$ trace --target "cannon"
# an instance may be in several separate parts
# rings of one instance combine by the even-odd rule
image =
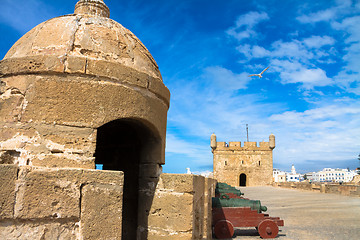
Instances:
[[[212,199],[212,208],[220,208],[229,207],[233,208],[240,207],[247,207],[253,210],[255,210],[259,213],[268,211],[266,206],[262,206],[260,201],[258,200],[241,199],[235,198],[223,199],[215,197],[213,198]]]
[[[242,195],[244,195],[240,190],[233,187],[232,186],[225,183],[217,183],[217,185],[215,191],[215,195],[216,197],[225,198],[242,198]]]
[[[218,184],[216,190],[217,197],[212,198],[212,220],[213,232],[217,239],[226,239],[231,238],[234,234],[234,228],[247,227],[255,227],[262,238],[275,238],[278,234],[279,230],[279,226],[284,226],[284,221],[277,217],[271,217],[267,214],[262,213],[267,211],[267,207],[262,205],[259,200],[250,200],[242,197],[242,193],[229,185],[225,184]]]
[[[215,190],[215,195],[218,196],[222,194],[226,194],[231,193],[233,195],[239,196],[239,197],[245,194],[241,193],[241,191],[236,189],[226,189],[218,188],[216,189]]]

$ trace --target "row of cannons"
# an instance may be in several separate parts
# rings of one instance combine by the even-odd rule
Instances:
[[[262,238],[275,238],[278,234],[279,230],[279,226],[284,226],[284,221],[277,217],[271,217],[267,214],[263,214],[267,211],[267,206],[262,206],[260,200],[251,200],[243,197],[241,191],[225,183],[217,183],[215,191],[215,196],[212,200],[212,217],[213,233],[217,239],[225,239],[232,238],[234,234],[234,228],[249,227],[255,227]]]

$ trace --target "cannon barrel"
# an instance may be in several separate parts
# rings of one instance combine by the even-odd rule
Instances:
[[[218,182],[216,186],[216,188],[221,189],[234,189],[236,188],[230,185],[225,183],[221,183],[220,181],[220,183]]]
[[[216,190],[215,188],[215,192],[216,194],[231,193],[236,194],[238,196],[244,195],[244,194],[240,192],[242,191],[235,189],[227,189],[217,188]]]
[[[238,199],[232,199],[234,198],[226,199],[222,199],[214,197],[213,199],[212,197],[212,207],[214,208],[233,207],[249,207],[253,210],[255,210],[259,213],[267,211],[267,207],[266,206],[262,206],[260,201],[258,200]]]
[[[225,183],[219,182],[218,182],[216,186],[216,188],[233,187],[230,185]]]

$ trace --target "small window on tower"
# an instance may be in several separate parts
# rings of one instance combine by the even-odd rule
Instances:
[[[260,165],[260,160],[259,162],[259,167]]]
[[[227,161],[225,161],[225,167],[227,165]]]
[[[244,164],[244,161],[242,159],[241,163]]]

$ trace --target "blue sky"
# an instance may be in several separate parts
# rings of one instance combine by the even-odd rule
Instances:
[[[212,154],[210,148],[210,136],[214,131],[219,141],[246,141],[246,124],[249,124],[249,141],[268,141],[268,137],[272,132],[276,137],[276,147],[274,151],[274,167],[289,171],[293,163],[299,172],[316,171],[326,167],[354,168],[359,166],[357,156],[360,152],[360,106],[359,102],[360,88],[360,0],[301,0],[155,0],[104,0],[110,9],[112,18],[133,32],[145,45],[158,63],[165,85],[171,90],[171,101],[168,117],[166,161],[163,172],[184,173],[189,166],[193,172],[212,171]],[[24,34],[38,24],[50,18],[71,13],[77,0],[1,0],[0,19],[0,59],[4,56],[9,48]],[[266,66],[270,66],[261,79],[256,77],[248,77],[249,74],[261,72]]]

